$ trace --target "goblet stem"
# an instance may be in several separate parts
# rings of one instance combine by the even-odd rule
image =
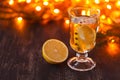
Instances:
[[[68,66],[73,69],[77,71],[87,71],[93,69],[96,65],[96,64],[92,59],[88,57],[88,53],[76,53],[76,57],[72,58],[68,61]]]
[[[84,57],[84,58],[88,57],[88,53],[87,52],[85,53],[76,53],[76,55],[79,59],[79,57]]]
[[[80,63],[86,62],[86,58],[88,57],[88,53],[76,53],[76,58],[77,60],[75,61],[82,62]]]

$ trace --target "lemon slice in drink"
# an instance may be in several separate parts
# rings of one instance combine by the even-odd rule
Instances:
[[[86,42],[86,43],[90,43],[95,42],[96,37],[96,33],[95,30],[88,26],[84,25],[80,26],[82,27],[78,27],[78,34],[79,38],[80,38]]]
[[[92,49],[94,46],[96,37],[96,33],[95,30],[90,27],[86,25],[77,25],[75,28],[75,32],[78,34],[74,34],[75,36],[75,40],[74,40],[76,44],[77,42],[78,48],[79,48],[81,52],[85,52],[84,51]],[[76,38],[77,36],[77,40]]]
[[[43,57],[48,63],[55,64],[60,63],[66,60],[68,56],[68,49],[66,45],[61,41],[56,39],[50,39],[46,41],[45,42],[42,47],[42,53]]]

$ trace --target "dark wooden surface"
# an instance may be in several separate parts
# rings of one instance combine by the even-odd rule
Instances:
[[[0,80],[120,80],[120,27],[118,26],[113,29],[109,30],[106,35],[100,34],[98,34],[97,39],[97,43],[95,47],[89,54],[89,56],[95,60],[97,64],[97,65],[93,70],[85,72],[78,72],[70,69],[67,65],[67,60],[71,57],[75,55],[74,52],[69,45],[69,30],[65,29],[63,25],[59,22],[51,22],[45,25],[42,25],[38,23],[31,23],[27,22],[23,29],[19,30],[15,24],[11,21],[7,21],[3,20],[5,21],[0,21]],[[47,40],[52,38],[58,39],[64,42],[68,47],[69,51],[69,55],[68,59],[64,62],[60,64],[53,65],[46,62],[43,58],[41,54],[41,52],[42,44]],[[111,43],[111,39],[110,38],[116,39],[114,43]],[[115,45],[111,48],[109,48],[109,43]]]

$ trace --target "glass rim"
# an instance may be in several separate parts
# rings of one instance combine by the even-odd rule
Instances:
[[[74,6],[76,7],[72,7],[68,8],[68,14],[73,17],[78,17],[72,14],[71,13],[72,10],[79,9],[83,9],[81,8],[86,9],[94,11],[97,11],[96,15],[97,13],[97,16],[100,16],[100,10],[99,9],[87,6]],[[92,16],[91,14],[90,16]]]

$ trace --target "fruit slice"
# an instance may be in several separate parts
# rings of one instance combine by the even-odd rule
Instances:
[[[94,29],[93,29],[88,26],[84,25],[81,27],[79,27],[78,31],[79,37],[87,43],[91,43],[95,41],[96,37],[96,33]]]
[[[79,50],[77,51],[80,51],[80,49],[82,53],[83,52],[90,49],[94,47],[95,39],[96,39],[96,35],[95,30],[86,25],[77,25],[75,28],[75,30],[74,37],[75,35],[74,39],[76,40],[74,40],[77,45]],[[77,36],[77,40],[76,38]],[[76,35],[76,33],[77,33],[77,34]]]
[[[68,56],[68,49],[66,45],[61,41],[56,39],[51,39],[47,40],[43,45],[42,48],[42,53],[43,57],[48,63],[55,64],[60,63],[66,60]]]

